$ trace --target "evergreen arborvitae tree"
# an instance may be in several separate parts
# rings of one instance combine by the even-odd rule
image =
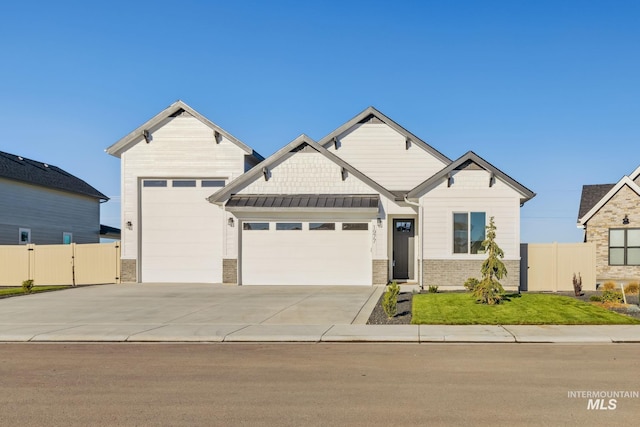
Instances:
[[[483,263],[481,269],[482,279],[475,288],[473,292],[478,302],[491,305],[500,303],[504,293],[504,289],[498,281],[507,276],[507,270],[501,259],[504,257],[504,251],[495,243],[496,229],[494,222],[494,217],[490,217],[490,224],[486,226],[487,234],[486,238],[482,244],[488,257]]]

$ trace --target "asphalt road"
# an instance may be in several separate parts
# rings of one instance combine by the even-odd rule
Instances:
[[[300,426],[367,425],[493,425],[581,425],[635,425],[640,417],[640,397],[615,399],[615,409],[588,409],[589,399],[585,397],[567,397],[570,391],[640,392],[640,344],[574,345],[542,344],[249,344],[0,344],[0,425],[5,426],[223,426],[246,425]],[[605,398],[603,407],[611,407],[610,398]]]

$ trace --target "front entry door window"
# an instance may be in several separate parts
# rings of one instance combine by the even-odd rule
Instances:
[[[410,280],[414,279],[414,242],[415,232],[413,219],[394,219],[393,224],[393,279]]]

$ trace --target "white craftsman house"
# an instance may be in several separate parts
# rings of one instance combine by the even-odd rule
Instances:
[[[509,274],[503,285],[516,290],[519,280],[520,206],[535,194],[472,152],[468,152],[454,162],[374,108],[368,108],[318,142],[303,134],[266,159],[179,100],[106,150],[122,159],[122,251],[123,279],[141,282],[193,282],[253,285],[361,285],[384,284],[392,280],[445,287],[460,287],[468,277],[478,277],[484,255],[481,245],[490,216],[494,217]]]

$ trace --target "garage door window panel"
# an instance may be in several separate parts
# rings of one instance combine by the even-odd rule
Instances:
[[[224,187],[225,185],[225,181],[223,180],[202,180],[201,185],[201,187]]]
[[[173,180],[172,185],[174,187],[182,188],[187,187],[196,187],[196,181],[194,180]]]
[[[269,223],[265,222],[246,222],[244,223],[243,224],[243,230],[252,231],[269,230]]]
[[[143,186],[146,187],[167,187],[167,180],[144,180],[143,182]]]
[[[293,222],[289,223],[276,223],[276,230],[281,231],[295,231],[302,230],[302,223],[298,222]]]
[[[342,230],[347,231],[364,231],[368,230],[368,223],[343,223],[342,226]]]
[[[310,223],[309,226],[309,230],[335,230],[335,223]]]

